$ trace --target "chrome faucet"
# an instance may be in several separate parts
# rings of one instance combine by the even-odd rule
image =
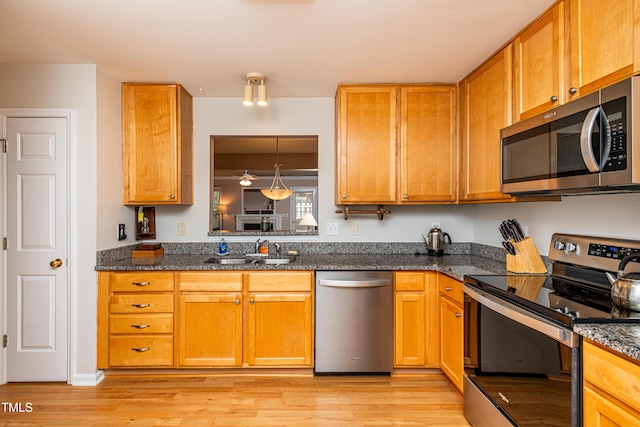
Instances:
[[[269,245],[269,241],[265,239],[266,240],[262,241],[259,239],[258,239],[255,244],[255,253],[259,253],[260,248],[265,245]]]
[[[274,244],[276,251],[276,255],[277,257],[281,257],[282,255],[282,249],[280,244],[276,242]]]

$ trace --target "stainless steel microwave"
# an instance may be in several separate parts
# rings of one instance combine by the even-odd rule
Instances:
[[[501,192],[512,194],[553,194],[560,195],[640,191],[640,130],[635,129],[640,123],[640,77],[632,77],[544,113],[519,122],[501,130]]]

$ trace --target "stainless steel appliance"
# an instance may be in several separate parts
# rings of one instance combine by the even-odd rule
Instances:
[[[431,228],[426,236],[423,235],[425,242],[427,246],[427,251],[428,255],[435,256],[444,256],[444,249],[445,241],[448,240],[448,243],[451,244],[451,238],[449,234],[443,231],[438,227]]]
[[[393,273],[386,271],[318,271],[316,275],[315,362],[315,374],[354,373],[390,373],[393,367]]]
[[[465,293],[465,346],[464,413],[472,426],[578,426],[582,424],[580,407],[582,386],[580,354],[581,337],[571,330],[576,323],[640,322],[640,314],[614,305],[611,299],[611,286],[605,273],[617,270],[620,259],[640,248],[640,242],[626,240],[563,234],[553,234],[548,258],[552,259],[552,273],[548,275],[474,275],[465,277],[463,289]],[[631,262],[626,271],[640,271],[640,262]]]
[[[501,192],[514,194],[563,194],[640,191],[640,134],[636,135],[634,124],[640,123],[640,82],[639,77],[633,77],[593,93],[547,112],[519,122],[501,130],[502,170]]]

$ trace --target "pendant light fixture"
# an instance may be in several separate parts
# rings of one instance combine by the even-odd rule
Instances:
[[[258,95],[257,104],[261,106],[267,106],[267,88],[265,84],[266,78],[264,74],[255,72],[250,73],[246,74],[246,79],[247,83],[244,87],[243,104],[249,106],[253,106],[253,89],[252,84],[258,85]]]
[[[293,190],[287,188],[283,182],[280,176],[280,169],[282,166],[279,162],[279,140],[280,139],[276,138],[276,163],[274,164],[275,170],[275,174],[274,179],[269,189],[262,189],[260,190],[263,195],[269,199],[277,201],[285,199],[289,197],[293,194]]]

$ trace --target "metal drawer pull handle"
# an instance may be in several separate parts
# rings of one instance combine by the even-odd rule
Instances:
[[[140,329],[145,329],[150,327],[150,324],[143,324],[139,325],[135,324],[131,324],[132,329],[133,328]]]
[[[144,308],[149,307],[152,305],[147,303],[141,304],[132,304],[134,303],[130,304],[134,307],[139,308]]]
[[[458,319],[459,318],[462,316],[461,313],[455,313],[455,315]]]
[[[445,289],[447,292],[452,290],[453,289],[449,286],[446,286]]]
[[[152,349],[149,347],[141,347],[143,348],[132,347],[131,349],[134,351],[139,352],[144,352],[149,351]]]
[[[132,282],[132,285],[137,286],[146,286],[151,284],[151,282]]]

